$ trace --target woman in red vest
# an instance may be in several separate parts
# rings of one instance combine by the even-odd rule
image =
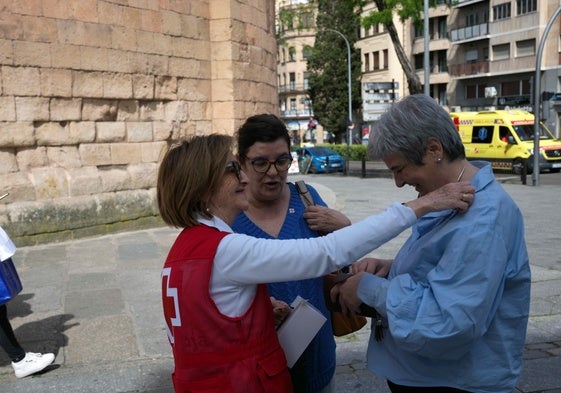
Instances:
[[[241,234],[233,234],[230,228],[237,214],[249,205],[244,191],[248,180],[235,159],[232,150],[233,139],[229,136],[214,134],[195,137],[171,148],[166,154],[159,169],[157,189],[158,204],[162,218],[169,225],[183,229],[170,250],[162,272],[162,297],[167,333],[174,354],[175,368],[172,378],[176,392],[246,392],[292,392],[292,386],[284,354],[276,334],[272,305],[264,283],[318,277],[352,263],[394,237],[413,224],[418,217],[432,211],[447,209],[467,210],[474,189],[467,183],[454,183],[406,204],[394,203],[382,213],[323,237],[311,239],[260,239]]]

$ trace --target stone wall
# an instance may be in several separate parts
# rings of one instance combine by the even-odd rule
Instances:
[[[276,45],[274,25],[274,2],[267,0],[208,0],[190,1],[168,0],[0,0],[0,195],[9,192],[9,197],[0,200],[0,224],[19,246],[161,225],[155,200],[155,188],[159,161],[169,145],[191,135],[218,132],[232,134],[246,117],[261,112],[278,113],[276,78]]]

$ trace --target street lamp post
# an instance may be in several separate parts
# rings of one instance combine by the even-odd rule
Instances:
[[[559,6],[550,18],[545,28],[538,47],[536,58],[536,65],[534,83],[534,117],[535,121],[534,126],[534,145],[533,168],[533,173],[532,180],[533,186],[539,186],[540,169],[539,164],[539,160],[540,150],[539,152],[540,122],[541,109],[540,106],[541,102],[540,98],[541,92],[541,63],[543,50],[547,36],[554,22],[554,21],[561,12],[561,6]]]
[[[429,48],[429,11],[428,0],[424,0],[424,91],[425,95],[430,96],[430,64],[429,57],[430,53]]]
[[[344,40],[346,44],[347,48],[348,72],[348,116],[349,126],[352,122],[352,92],[351,85],[352,81],[351,76],[351,53],[350,44],[346,37],[340,31],[330,28],[324,29],[324,30],[333,32],[341,36]],[[348,145],[350,145],[352,141],[352,137],[351,134],[352,130],[348,129],[347,134],[348,132]]]

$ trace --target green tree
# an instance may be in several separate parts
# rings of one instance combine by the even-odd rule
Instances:
[[[423,86],[404,50],[403,46],[399,38],[393,19],[395,13],[403,23],[411,18],[415,26],[419,27],[423,27],[424,23],[422,15],[424,8],[424,2],[419,0],[374,0],[377,10],[372,12],[362,20],[363,26],[367,28],[373,25],[379,24],[383,24],[386,28],[391,39],[399,61],[405,74],[410,94],[423,93]],[[429,7],[433,8],[437,6],[437,0],[429,0]]]
[[[317,29],[314,47],[311,55],[308,59],[309,83],[309,92],[315,117],[327,130],[336,134],[336,139],[340,141],[344,139],[349,122],[348,105],[348,71],[347,46],[345,40],[338,34],[327,29],[334,29],[344,35],[351,47],[351,89],[353,117],[361,116],[360,110],[362,103],[360,91],[360,81],[361,69],[360,54],[354,48],[354,44],[358,39],[358,35],[360,24],[360,5],[358,0],[317,0],[318,11],[316,25]]]

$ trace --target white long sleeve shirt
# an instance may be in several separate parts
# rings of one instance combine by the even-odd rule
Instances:
[[[416,220],[416,216],[412,209],[399,203],[394,203],[381,213],[322,237],[310,239],[262,239],[240,234],[234,234],[224,237],[219,244],[214,261],[210,287],[211,296],[222,313],[231,317],[236,317],[245,313],[253,299],[257,284],[310,278],[320,276],[350,264],[387,242],[412,225]],[[223,231],[232,232],[231,228],[219,218],[215,217],[210,220],[199,218],[200,223],[211,226]]]

